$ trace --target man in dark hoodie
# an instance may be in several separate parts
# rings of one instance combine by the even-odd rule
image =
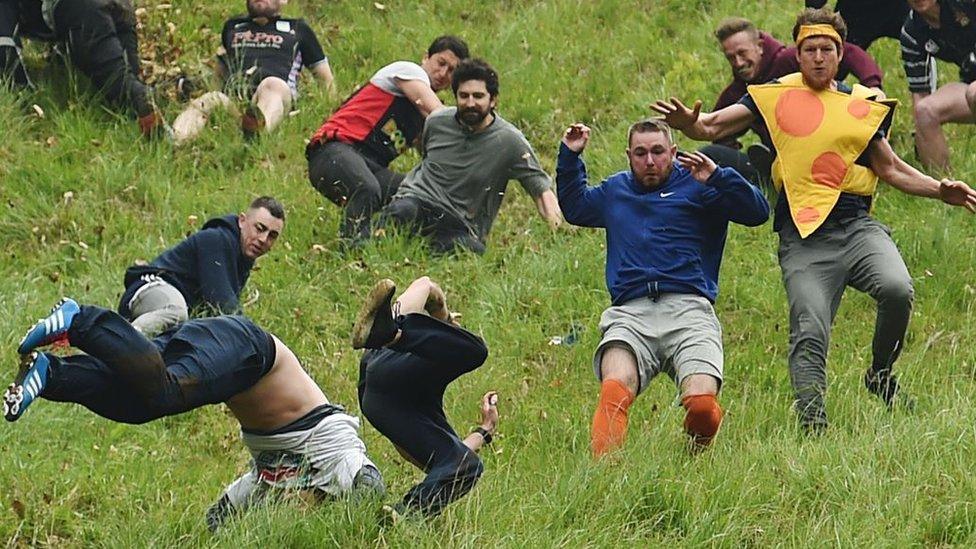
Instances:
[[[127,269],[124,280],[126,288],[119,303],[118,312],[138,330],[150,338],[188,319],[191,311],[199,315],[234,313],[240,310],[239,296],[248,278],[255,260],[269,251],[282,231],[285,217],[283,206],[273,197],[263,196],[253,200],[246,212],[211,219],[205,223],[202,229],[161,254],[147,265],[134,265]]]

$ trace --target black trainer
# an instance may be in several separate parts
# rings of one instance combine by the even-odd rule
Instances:
[[[878,370],[870,369],[866,372],[864,380],[865,386],[869,392],[879,397],[885,404],[890,409],[897,405],[908,410],[913,410],[915,406],[914,399],[903,392],[898,383],[896,376],[892,373],[890,367]]]
[[[391,303],[396,287],[394,281],[387,279],[381,279],[371,290],[362,308],[359,312],[353,329],[352,342],[354,349],[368,348],[373,349],[380,348],[393,341],[396,335],[397,329]]]

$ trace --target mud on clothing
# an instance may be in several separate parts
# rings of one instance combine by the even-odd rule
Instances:
[[[21,35],[40,40],[61,42],[73,65],[89,78],[93,84],[113,106],[131,109],[138,117],[152,113],[148,87],[141,81],[134,11],[130,0],[0,0],[0,77],[10,70],[19,84],[26,85],[29,81],[19,57]]]
[[[126,271],[124,280],[126,289],[121,298],[118,308],[119,313],[128,319],[131,315],[130,303],[137,290],[157,277],[162,279],[178,289],[183,295],[190,311],[206,313],[234,313],[240,309],[239,295],[247,280],[254,262],[242,253],[240,241],[240,232],[237,215],[231,214],[211,219],[204,224],[202,229],[161,254],[147,265],[133,265]]]
[[[115,312],[92,306],[83,306],[67,332],[71,345],[86,353],[65,357],[47,354],[50,364],[48,383],[41,395],[48,400],[79,403],[100,416],[117,422],[139,424],[166,416],[178,414],[206,405],[220,403],[252,387],[273,367],[277,355],[273,338],[247,318],[239,316],[225,316],[191,320],[152,340],[146,338]]]
[[[449,107],[432,114],[427,118],[422,137],[422,161],[406,175],[390,207],[402,198],[412,198],[432,206],[459,222],[479,241],[484,242],[499,211],[509,180],[516,179],[530,196],[537,198],[551,187],[551,179],[541,167],[533,149],[520,130],[495,113],[491,125],[479,131],[471,132],[456,119],[457,107]]]
[[[408,61],[397,61],[382,68],[338,108],[313,135],[306,151],[306,156],[310,157],[316,149],[326,142],[334,140],[353,145],[360,153],[384,168],[400,154],[393,139],[385,127],[392,121],[402,136],[404,142],[409,145],[414,143],[424,126],[424,117],[417,108],[403,93],[396,84],[398,80],[419,80],[430,86],[430,78],[421,66]]]
[[[225,83],[225,90],[232,93],[238,93],[250,99],[260,82],[268,77],[275,77],[287,82],[293,96],[297,95],[298,76],[303,67],[311,68],[328,61],[314,32],[304,20],[279,17],[261,25],[248,16],[239,16],[230,19],[225,23],[221,35],[223,53],[218,58],[227,72],[228,77]]]
[[[396,318],[401,335],[396,343],[384,348],[366,351],[361,360],[358,390],[360,406],[368,421],[382,434],[419,464],[427,474],[424,480],[410,489],[403,499],[402,505],[429,515],[437,514],[449,503],[461,497],[472,489],[485,469],[478,455],[467,447],[448,422],[443,407],[443,395],[448,385],[460,376],[481,366],[488,356],[488,350],[482,339],[463,329],[422,314],[410,314]]]

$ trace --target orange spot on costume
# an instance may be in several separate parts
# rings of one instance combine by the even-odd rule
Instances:
[[[842,192],[865,196],[874,195],[878,177],[868,168],[855,164],[894,107],[895,101],[874,101],[874,91],[856,84],[850,95],[831,90],[814,90],[806,86],[799,72],[782,77],[777,83],[749,86],[748,90],[767,126],[778,155],[772,167],[773,182],[778,190],[785,190],[792,218],[802,238],[806,238],[822,224],[835,205]]]

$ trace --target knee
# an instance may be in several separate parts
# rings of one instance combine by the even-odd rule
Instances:
[[[969,108],[975,116],[976,114],[976,81],[968,85],[965,96]]]
[[[723,416],[723,412],[714,394],[699,394],[683,397],[682,403],[686,410],[684,425],[686,432],[697,446],[706,446],[710,444],[720,427]]]
[[[912,305],[914,297],[914,293],[913,286],[910,279],[898,279],[885,281],[882,285],[880,291],[877,297],[878,303],[893,306],[910,309]]]
[[[925,128],[938,127],[941,123],[941,119],[940,110],[935,103],[931,100],[930,96],[917,101],[914,106],[914,114],[916,125],[921,128]]]
[[[275,77],[265,77],[259,84],[256,89],[255,94],[256,98],[269,94],[277,96],[290,96],[290,89],[287,83],[282,79]]]

